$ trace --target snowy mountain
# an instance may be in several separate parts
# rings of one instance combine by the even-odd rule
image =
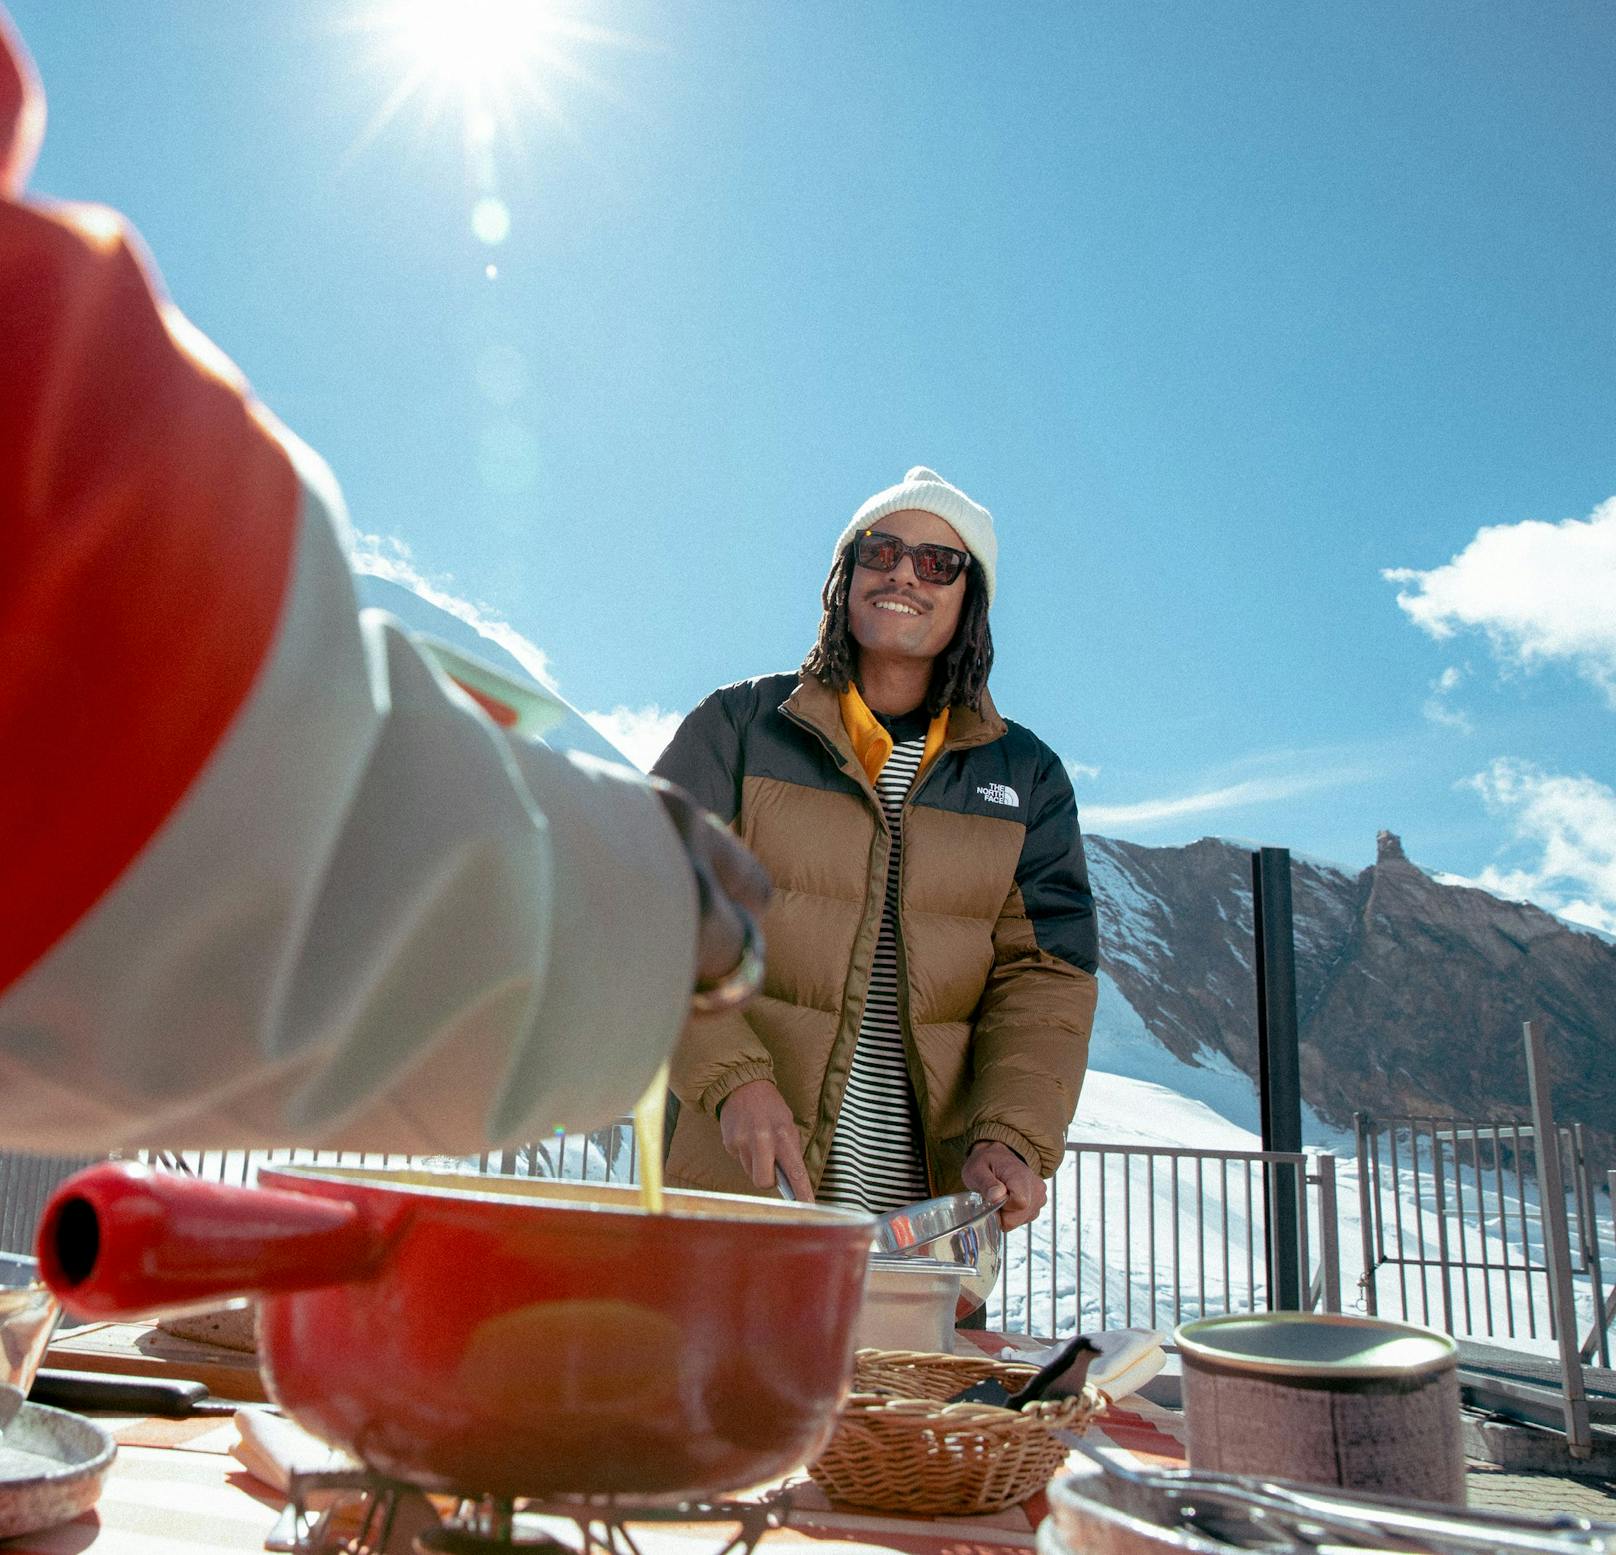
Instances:
[[[1546,1023],[1559,1120],[1587,1124],[1604,1159],[1612,1159],[1616,1069],[1604,1059],[1616,1045],[1616,946],[1531,906],[1437,879],[1411,864],[1394,834],[1381,833],[1376,864],[1356,876],[1329,864],[1297,857],[1292,862],[1302,1079],[1308,1137],[1322,1143],[1332,1130],[1350,1129],[1353,1113],[1521,1119],[1529,1110],[1520,1023],[1533,1017]],[[1256,1023],[1249,847],[1214,838],[1177,848],[1155,848],[1092,835],[1086,844],[1100,914],[1104,977],[1092,1068],[1164,1084],[1206,1102],[1243,1128],[1255,1128]]]

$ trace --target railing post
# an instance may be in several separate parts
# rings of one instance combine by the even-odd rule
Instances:
[[[1446,1178],[1442,1146],[1436,1123],[1432,1122],[1431,1129],[1433,1180],[1444,1329],[1451,1335],[1455,1332],[1450,1254],[1447,1223]],[[1422,1265],[1422,1286],[1425,1279],[1425,1271]]]
[[[1366,1312],[1373,1317],[1378,1311],[1377,1274],[1379,1263],[1377,1255],[1379,1243],[1379,1201],[1371,1180],[1368,1148],[1374,1148],[1378,1152],[1378,1135],[1374,1133],[1373,1120],[1362,1111],[1354,1114],[1357,1151],[1357,1170],[1359,1193],[1359,1217],[1362,1254],[1362,1284]]]
[[[1324,1311],[1331,1313],[1341,1313],[1338,1210],[1337,1206],[1336,1159],[1332,1154],[1322,1153],[1316,1156],[1318,1197],[1320,1224],[1320,1259],[1323,1282]]]
[[[1562,1374],[1562,1387],[1568,1447],[1572,1456],[1583,1460],[1591,1456],[1591,1432],[1577,1337],[1559,1136],[1553,1118],[1550,1077],[1543,1038],[1536,1022],[1526,1021],[1523,1028],[1537,1151],[1538,1182],[1547,1268]]]
[[[1616,1320],[1616,1279],[1613,1279],[1612,1286],[1608,1294],[1596,1294],[1594,1305],[1596,1322],[1600,1324],[1600,1330],[1602,1339]],[[1616,1169],[1611,1169],[1607,1175],[1607,1190],[1610,1203],[1613,1238],[1616,1238]]]
[[[1287,849],[1265,847],[1251,854],[1262,1144],[1265,1152],[1300,1154],[1302,1147],[1298,1036],[1295,983],[1295,958],[1290,859]],[[1302,1196],[1298,1173],[1273,1170],[1266,1175],[1270,1309],[1299,1310],[1303,1307],[1303,1271],[1300,1263]]]
[[[1604,1314],[1604,1287],[1597,1219],[1597,1192],[1586,1146],[1584,1125],[1578,1121],[1572,1127],[1575,1150],[1576,1183],[1579,1229],[1584,1267],[1589,1274],[1592,1292],[1593,1323],[1579,1350],[1581,1359],[1588,1362],[1597,1351],[1599,1366],[1609,1368],[1611,1363],[1607,1332],[1609,1321]]]

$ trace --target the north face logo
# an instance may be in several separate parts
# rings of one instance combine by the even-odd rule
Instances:
[[[1020,801],[1015,789],[1007,785],[999,783],[990,783],[976,788],[976,793],[990,803],[1011,807],[1019,807]]]

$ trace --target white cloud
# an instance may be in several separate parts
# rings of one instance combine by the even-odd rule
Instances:
[[[667,746],[683,719],[683,714],[676,711],[666,711],[653,704],[635,709],[620,704],[608,712],[585,712],[584,718],[643,771],[648,771]]]
[[[1479,793],[1490,810],[1508,817],[1513,827],[1512,849],[1523,861],[1486,866],[1473,883],[1505,898],[1530,900],[1565,919],[1616,935],[1616,791],[1589,777],[1548,774],[1531,763],[1500,758],[1464,783]]]
[[[509,652],[539,683],[560,693],[549,667],[548,655],[509,623],[489,614],[487,608],[450,593],[442,584],[427,577],[415,564],[409,545],[393,537],[355,531],[351,559],[355,572],[399,584],[456,617]]]
[[[1100,775],[1101,769],[1097,766],[1074,761],[1067,761],[1063,763],[1068,774],[1074,782],[1084,779],[1092,780]]]
[[[1122,805],[1083,805],[1082,818],[1086,828],[1147,828],[1186,816],[1286,800],[1299,794],[1333,786],[1352,779],[1352,774],[1338,772],[1301,774],[1247,780],[1218,788],[1177,796]]]
[[[1536,520],[1482,528],[1464,549],[1444,565],[1427,571],[1405,568],[1385,569],[1382,576],[1401,586],[1396,601],[1413,622],[1435,638],[1445,640],[1464,628],[1484,630],[1496,655],[1506,667],[1535,668],[1550,662],[1565,663],[1599,687],[1616,707],[1616,550],[1616,497],[1601,504],[1586,520],[1569,519],[1556,524]]]
[[[1463,671],[1450,665],[1431,685],[1431,694],[1423,705],[1423,714],[1430,722],[1468,734],[1474,733],[1472,722],[1464,711],[1452,705],[1447,699],[1460,685],[1464,677]]]

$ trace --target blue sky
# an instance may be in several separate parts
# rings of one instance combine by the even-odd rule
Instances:
[[[995,698],[1069,760],[1089,828],[1158,845],[1215,833],[1281,844],[1360,868],[1388,826],[1416,860],[1616,929],[1616,504],[1616,240],[1614,228],[1616,13],[1603,3],[1071,4],[556,4],[543,62],[480,149],[467,147],[467,112],[431,77],[378,129],[376,115],[413,66],[383,3],[8,0],[45,76],[52,114],[35,190],[119,206],[143,231],[177,300],[337,470],[368,553],[539,646],[561,691],[638,749],[716,684],[796,664],[811,638],[830,543],[862,498],[926,462],[994,509],[1000,537]],[[473,209],[499,199],[510,231],[492,245],[473,233]]]

